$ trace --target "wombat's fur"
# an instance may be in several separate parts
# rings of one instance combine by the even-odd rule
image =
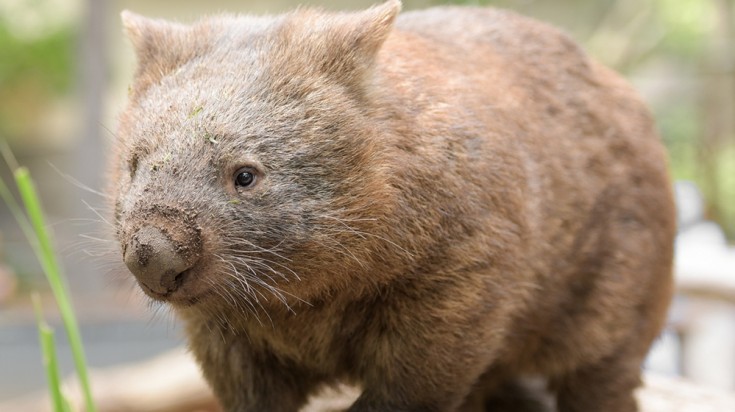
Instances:
[[[587,58],[570,39],[550,27],[501,10],[445,7],[398,15],[400,3],[395,0],[358,13],[328,13],[307,9],[276,17],[219,16],[186,26],[123,13],[125,26],[140,63],[127,108],[122,115],[112,165],[111,191],[124,259],[150,297],[169,303],[185,322],[190,346],[227,411],[296,411],[319,386],[340,381],[359,385],[364,391],[349,411],[470,411],[501,404],[502,390],[523,376],[547,377],[560,411],[633,411],[642,360],[662,326],[670,296],[674,215],[664,152],[647,111],[631,88],[615,74]]]

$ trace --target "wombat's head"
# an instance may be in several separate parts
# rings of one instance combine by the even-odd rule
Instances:
[[[271,18],[221,16],[185,26],[123,13],[124,26],[135,48],[139,63],[129,102],[121,117],[110,188],[114,199],[115,221],[124,261],[148,296],[180,305],[225,304],[245,307],[277,300],[308,299],[349,283],[374,262],[391,241],[379,233],[390,213],[392,192],[381,147],[381,125],[371,119],[372,61],[390,31],[401,2],[391,1],[363,12],[347,14],[329,14],[306,10]]]

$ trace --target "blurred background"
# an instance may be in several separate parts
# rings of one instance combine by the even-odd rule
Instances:
[[[279,13],[300,4],[292,0],[210,0],[202,1],[144,0],[1,0],[0,5],[0,139],[8,142],[21,164],[27,165],[36,181],[64,263],[92,367],[102,367],[144,359],[183,343],[179,328],[165,309],[149,308],[126,276],[111,239],[104,197],[97,194],[104,186],[104,162],[116,129],[116,116],[124,106],[135,63],[131,47],[122,34],[118,15],[123,8],[154,17],[191,21],[203,14],[220,12]],[[404,11],[447,3],[486,4],[515,10],[561,27],[586,47],[594,57],[624,74],[639,90],[654,113],[670,156],[671,173],[677,181],[677,194],[680,210],[680,233],[677,243],[678,294],[672,309],[670,327],[651,356],[647,367],[660,373],[682,375],[706,385],[735,390],[735,210],[735,0],[504,0],[467,2],[404,0]],[[45,387],[44,376],[29,297],[30,290],[40,291],[52,323],[59,324],[39,265],[8,210],[0,203],[0,400]],[[304,3],[331,9],[359,9],[378,0],[325,1],[313,0]],[[62,370],[71,372],[71,361],[62,335],[60,351]],[[0,161],[0,176],[10,183],[9,167]]]

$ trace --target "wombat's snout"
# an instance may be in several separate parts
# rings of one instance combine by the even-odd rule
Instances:
[[[130,237],[124,252],[124,260],[129,270],[133,273],[140,283],[144,285],[156,294],[165,295],[175,291],[181,285],[183,280],[182,273],[193,266],[197,262],[189,260],[171,239],[159,229],[153,226],[144,226]]]

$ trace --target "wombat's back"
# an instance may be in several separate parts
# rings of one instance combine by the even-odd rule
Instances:
[[[410,100],[410,110],[403,113],[396,140],[396,153],[401,165],[420,164],[420,171],[412,170],[409,175],[427,173],[448,178],[442,189],[466,204],[456,205],[464,225],[479,228],[504,242],[503,253],[513,257],[511,281],[521,288],[532,285],[515,297],[528,303],[517,312],[517,360],[529,369],[566,368],[566,361],[589,349],[591,358],[635,335],[644,336],[639,351],[659,333],[671,291],[671,264],[675,219],[665,153],[649,113],[631,87],[616,74],[588,58],[563,32],[503,10],[447,7],[399,15],[394,35],[388,38],[379,56],[379,76],[398,86],[396,100]]]

